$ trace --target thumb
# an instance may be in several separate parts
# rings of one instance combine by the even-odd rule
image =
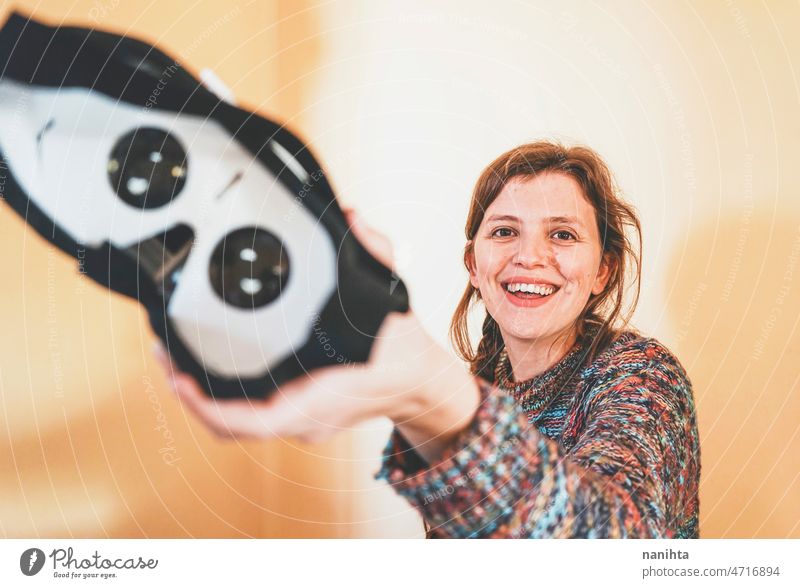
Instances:
[[[343,211],[347,222],[352,232],[358,240],[370,254],[389,269],[394,271],[394,256],[392,243],[385,235],[368,226],[358,214],[352,209],[347,209]]]

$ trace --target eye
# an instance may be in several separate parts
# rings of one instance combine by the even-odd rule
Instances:
[[[514,231],[507,227],[499,227],[501,228],[494,229],[491,234],[492,237],[498,237],[502,238],[514,236]]]
[[[554,233],[554,236],[559,240],[575,240],[576,238],[570,231],[564,230],[559,230]]]

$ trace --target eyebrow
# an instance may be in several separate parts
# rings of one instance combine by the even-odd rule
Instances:
[[[498,221],[510,221],[519,222],[519,218],[515,216],[511,215],[492,215],[486,219],[487,222]]]
[[[582,226],[582,224],[576,217],[568,216],[553,216],[546,219],[545,220],[552,224],[562,223],[569,224],[573,224],[578,226]],[[520,222],[519,218],[513,215],[492,215],[487,220],[487,222],[502,221],[507,221]]]
[[[576,217],[568,216],[558,216],[554,217],[550,217],[548,220],[554,224],[560,223],[577,225],[578,226],[582,226],[582,224]]]

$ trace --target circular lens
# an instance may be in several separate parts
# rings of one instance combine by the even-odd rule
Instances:
[[[163,130],[152,128],[137,128],[120,138],[113,147],[108,164],[108,174],[113,188],[122,200],[132,206],[144,209],[158,208],[172,201],[182,190],[186,182],[187,170],[186,152],[178,141],[171,135]]]
[[[212,255],[209,270],[209,277],[215,292],[226,302],[236,307],[252,309],[261,307],[278,298],[289,277],[289,259],[281,241],[271,232],[255,227],[236,229],[224,237],[217,245]]]

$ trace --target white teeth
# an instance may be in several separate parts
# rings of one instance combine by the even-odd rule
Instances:
[[[528,293],[534,293],[545,296],[552,294],[555,290],[555,288],[551,286],[547,286],[521,283],[511,283],[506,286],[506,289],[510,292],[516,292],[520,291]]]

